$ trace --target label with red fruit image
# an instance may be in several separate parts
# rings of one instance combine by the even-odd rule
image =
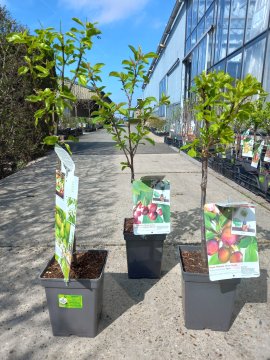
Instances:
[[[134,204],[133,211],[133,217],[134,221],[133,228],[134,235],[165,234],[170,233],[170,184],[168,180],[164,180],[163,177],[156,177],[152,178],[144,177],[139,180],[135,180],[132,184],[133,204]]]
[[[243,278],[256,277],[260,276],[257,239],[256,238],[256,229],[255,206],[247,203],[236,203],[216,204],[213,203],[204,205],[204,215],[206,242],[208,259],[209,273],[210,280],[214,281],[233,278]]]

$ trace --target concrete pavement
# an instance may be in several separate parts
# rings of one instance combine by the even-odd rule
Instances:
[[[73,144],[73,158],[76,165],[76,174],[80,177],[77,222],[77,241],[80,248],[104,248],[110,250],[105,272],[103,312],[98,337],[91,339],[74,337],[62,338],[52,336],[44,291],[39,284],[38,275],[54,251],[54,197],[56,156],[53,152],[19,172],[0,181],[0,277],[1,281],[0,296],[0,359],[148,359],[152,360],[167,359],[259,359],[270,360],[270,302],[269,298],[270,208],[269,203],[210,170],[207,201],[246,200],[257,204],[256,212],[261,274],[260,278],[242,280],[238,290],[233,323],[229,332],[195,331],[186,329],[183,322],[180,273],[177,251],[178,243],[198,243],[200,238],[199,226],[200,182],[200,164],[194,160],[162,143],[162,139],[154,136],[158,141],[155,147],[148,145],[140,147],[135,163],[136,177],[153,174],[164,174],[171,182],[172,233],[168,235],[164,251],[161,280],[130,280],[127,276],[125,245],[122,234],[124,218],[131,216],[132,204],[129,171],[122,172],[119,163],[124,159],[103,129],[82,136],[79,144]]]

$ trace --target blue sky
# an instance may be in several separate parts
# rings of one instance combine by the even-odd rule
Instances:
[[[144,52],[156,51],[160,39],[175,3],[175,0],[0,0],[0,4],[6,5],[12,16],[14,18],[23,25],[26,25],[31,31],[42,26],[45,27],[52,27],[59,29],[60,20],[64,31],[68,30],[73,24],[71,18],[75,17],[92,22],[97,21],[98,27],[102,32],[101,39],[95,41],[93,48],[89,55],[88,59],[91,63],[102,62],[106,64],[102,77],[103,83],[108,91],[112,92],[112,99],[117,102],[125,100],[120,90],[120,84],[116,79],[107,77],[110,71],[117,71],[121,70],[121,60],[129,57],[130,53],[128,46],[130,44],[136,47],[141,46]],[[141,98],[141,90],[138,90],[136,95]]]

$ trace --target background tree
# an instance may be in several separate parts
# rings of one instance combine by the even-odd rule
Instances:
[[[28,31],[11,33],[8,37],[8,41],[14,44],[24,45],[27,53],[24,57],[24,65],[19,68],[19,74],[30,74],[35,84],[34,93],[26,98],[29,102],[41,104],[41,108],[35,112],[35,120],[37,125],[42,118],[50,126],[52,136],[43,139],[47,144],[53,145],[59,140],[57,134],[59,120],[63,115],[66,108],[72,109],[72,105],[76,100],[76,96],[72,93],[72,89],[77,82],[85,87],[86,81],[84,76],[85,64],[87,52],[92,49],[93,41],[93,37],[98,36],[100,32],[93,23],[87,22],[83,23],[78,18],[72,18],[79,28],[73,27],[68,32],[56,31],[52,28],[40,29],[35,30],[35,35],[31,35]],[[48,86],[44,89],[40,88],[38,81],[40,79],[49,79],[53,82],[53,86]],[[65,143],[66,149],[70,152],[69,145]],[[69,78],[67,72],[72,75]],[[69,139],[75,140],[73,137]]]
[[[17,70],[23,65],[26,52],[24,45],[15,45],[8,42],[6,36],[14,32],[22,32],[27,30],[16,22],[10,15],[5,7],[0,6],[0,178],[1,178],[16,170],[32,159],[42,154],[44,150],[41,141],[49,132],[48,127],[44,122],[40,122],[36,128],[34,125],[34,114],[39,108],[39,104],[32,104],[24,100],[33,92],[34,84],[31,76],[20,77]],[[44,88],[48,85],[48,80],[39,79],[39,88]]]
[[[195,114],[196,118],[201,124],[199,137],[195,139],[192,143],[185,146],[182,148],[189,149],[188,154],[192,156],[197,156],[201,157],[202,163],[201,196],[201,224],[202,256],[203,260],[207,265],[207,258],[204,219],[204,206],[206,202],[208,171],[208,161],[210,157],[220,152],[224,152],[227,145],[233,143],[234,137],[233,125],[236,118],[240,121],[249,118],[250,114],[254,112],[254,103],[251,98],[256,95],[261,95],[265,94],[261,85],[256,78],[248,74],[243,80],[235,80],[229,75],[222,72],[215,72],[206,74],[204,71],[200,76],[195,77],[195,85],[193,90],[196,98]]]

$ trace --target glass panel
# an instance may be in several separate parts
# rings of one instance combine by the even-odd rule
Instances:
[[[204,21],[204,17],[200,22],[197,27],[197,39],[199,40],[202,36],[204,34],[205,28]]]
[[[252,44],[252,45],[245,49],[245,53],[243,67],[243,77],[245,77],[245,75],[249,73],[256,77],[258,81],[262,81],[262,74],[264,57],[266,40],[265,38],[264,38],[260,40]]]
[[[220,71],[224,71],[225,73],[226,64],[226,60],[223,61],[216,65],[211,69],[214,71],[218,71],[216,72]]]
[[[266,59],[264,71],[263,78],[263,86],[265,90],[269,93],[270,93],[270,35],[268,35],[268,43],[267,48]],[[268,99],[266,100],[270,101],[270,95],[268,95]]]
[[[211,33],[208,35],[209,39],[207,58],[207,69],[209,69],[210,68],[212,64],[213,52],[213,33]]]
[[[189,37],[186,42],[186,54],[187,54],[191,47],[191,38]]]
[[[195,48],[192,54],[192,58],[191,71],[191,79],[192,81],[197,74],[198,55],[198,48]]]
[[[205,22],[205,31],[207,31],[214,23],[214,7],[212,7],[206,15]]]
[[[162,94],[166,94],[166,76],[160,81],[159,86],[159,98],[161,98]],[[165,105],[161,105],[159,108],[159,116],[165,116]]]
[[[200,20],[204,14],[205,12],[205,0],[199,0],[198,9],[198,21],[200,21]]]
[[[191,31],[192,15],[192,8],[191,4],[192,5],[190,1],[189,4],[187,11],[187,24],[186,33],[187,31],[186,37],[188,37],[190,35]]]
[[[261,33],[266,29],[268,25],[269,17],[270,1],[268,0],[249,0],[248,14],[247,18],[246,33],[246,42]]]
[[[226,56],[227,41],[228,35],[228,25],[229,21],[230,5],[230,0],[220,0],[219,2],[218,17],[217,25],[216,38],[215,60],[215,62],[219,62],[218,61]]]
[[[247,0],[232,0],[231,7],[230,30],[229,30],[228,53],[230,53],[242,46],[245,26],[246,11],[247,5]]]
[[[197,24],[198,7],[198,0],[193,0],[192,13],[192,30],[194,29]]]
[[[213,1],[214,0],[206,0],[206,10],[209,8]]]
[[[197,38],[196,33],[196,29],[195,29],[192,34],[191,37],[191,47],[192,47],[196,44]]]
[[[228,73],[234,78],[240,79],[241,77],[241,69],[242,57],[242,53],[239,54],[227,60],[227,73]]]
[[[199,46],[198,53],[198,66],[197,73],[200,74],[205,70],[206,52],[206,37],[204,37],[204,38],[201,42]]]

